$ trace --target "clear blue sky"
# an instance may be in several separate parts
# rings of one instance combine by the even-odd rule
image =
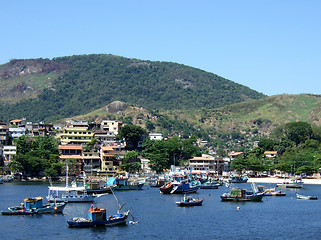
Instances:
[[[321,0],[271,0],[267,1],[251,0],[204,0],[200,1],[180,0],[93,0],[57,0],[53,1],[37,0],[2,0],[0,4],[1,35],[0,40],[0,64],[4,64],[12,59],[49,58],[82,54],[103,53],[146,60],[176,62],[214,73],[268,95],[311,93],[321,95]]]

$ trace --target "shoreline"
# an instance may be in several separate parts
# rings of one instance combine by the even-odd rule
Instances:
[[[285,179],[285,180],[282,178],[275,178],[267,177],[265,178],[250,178],[248,179],[248,183],[274,183],[272,184],[280,183],[285,181],[287,182],[291,180],[289,179]],[[303,183],[306,184],[321,185],[321,179],[302,179]]]

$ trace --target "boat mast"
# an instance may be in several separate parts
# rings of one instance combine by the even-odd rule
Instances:
[[[68,165],[66,161],[66,189],[68,186],[68,173],[69,169],[68,171]]]

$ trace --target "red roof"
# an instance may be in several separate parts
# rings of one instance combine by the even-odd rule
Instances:
[[[59,150],[82,150],[83,149],[82,146],[78,146],[64,145],[60,145],[59,148]]]

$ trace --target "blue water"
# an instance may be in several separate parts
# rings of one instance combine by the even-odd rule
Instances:
[[[179,200],[182,195],[161,195],[158,189],[144,186],[144,190],[139,191],[115,192],[121,203],[126,203],[125,208],[130,210],[138,224],[129,224],[125,226],[90,228],[83,229],[69,228],[66,221],[74,217],[86,217],[91,203],[79,203],[69,204],[65,207],[64,214],[50,215],[18,216],[0,216],[0,233],[1,239],[33,239],[160,239],[285,239],[321,239],[321,200],[296,200],[295,195],[295,190],[287,189],[285,197],[265,197],[261,203],[249,202],[245,203],[221,202],[220,195],[229,190],[224,187],[217,189],[200,189],[198,194],[194,194],[195,197],[204,198],[203,206],[198,206],[186,208],[176,206],[175,201]],[[48,184],[14,183],[0,184],[0,210],[6,210],[8,206],[18,205],[25,197],[40,196],[46,197]],[[116,212],[117,206],[114,198],[111,194],[97,199],[95,205],[107,208],[108,213],[112,214]],[[321,196],[321,186],[315,185],[305,185],[304,189],[297,190],[301,194]],[[250,184],[240,184],[240,186],[250,189]]]

